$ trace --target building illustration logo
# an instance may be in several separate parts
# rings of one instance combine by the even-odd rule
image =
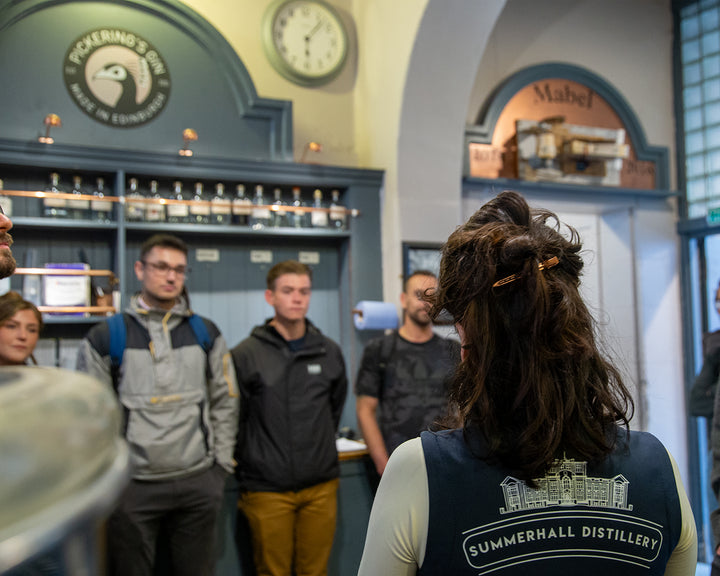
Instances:
[[[652,520],[635,514],[628,498],[630,483],[622,473],[608,478],[587,476],[587,462],[564,458],[556,461],[543,478],[535,479],[536,487],[530,487],[523,481],[508,475],[499,485],[504,499],[504,506],[499,506],[500,519],[464,530],[461,538],[464,556],[469,566],[476,569],[479,576],[512,566],[526,566],[531,573],[533,563],[546,560],[556,562],[560,559],[585,557],[610,561],[621,570],[623,565],[649,568],[658,557],[663,546],[663,527]]]
[[[553,506],[587,506],[595,508],[607,508],[632,510],[632,506],[628,502],[628,491],[629,483],[621,474],[611,478],[595,478],[587,476],[587,463],[564,458],[556,461],[544,478],[534,479],[539,486],[533,489],[522,481],[509,476],[501,483],[506,506],[500,509],[500,514]]]
[[[113,127],[130,128],[148,123],[161,113],[169,99],[171,83],[167,65],[157,50],[146,40],[130,31],[114,28],[101,28],[84,33],[72,43],[65,56],[64,63],[64,81],[71,98],[84,113],[99,122]]]

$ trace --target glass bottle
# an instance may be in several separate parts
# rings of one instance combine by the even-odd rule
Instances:
[[[148,202],[145,206],[145,220],[148,222],[166,222],[166,212],[164,200],[158,189],[158,183],[155,179],[150,182],[150,190],[148,198],[153,202]]]
[[[131,222],[139,222],[143,220],[144,216],[144,203],[137,201],[145,199],[138,189],[138,180],[132,177],[129,181],[129,187],[126,196],[126,219]]]
[[[313,228],[328,228],[328,214],[324,209],[325,207],[322,198],[322,192],[320,189],[316,189],[313,194],[314,201],[313,202],[313,208],[318,210],[313,210],[311,214],[311,224]]]
[[[208,224],[210,216],[210,206],[207,202],[203,194],[203,183],[198,181],[195,185],[195,190],[191,204],[189,208],[190,214],[190,222],[197,224]]]
[[[50,183],[48,187],[45,191],[46,195],[43,200],[43,212],[45,217],[58,218],[68,218],[67,200],[63,198],[57,198],[56,194],[63,194],[66,192],[59,186],[59,174],[55,172],[50,174]]]
[[[272,227],[284,227],[288,226],[288,218],[286,208],[286,204],[282,199],[282,192],[280,188],[274,188],[274,200],[272,206]]]
[[[253,207],[251,217],[251,229],[258,230],[266,228],[270,225],[271,218],[270,210],[265,204],[263,195],[264,191],[262,185],[257,185],[255,189],[255,195],[253,203]]]
[[[329,208],[329,227],[336,230],[342,230],[346,229],[346,214],[345,207],[340,202],[340,195],[337,189],[331,191],[332,199]]]
[[[71,191],[73,198],[67,201],[68,212],[70,218],[80,220],[89,220],[90,204],[89,200],[80,198],[79,197],[84,195],[84,192],[82,188],[82,179],[78,174],[73,177],[73,187]]]
[[[298,210],[292,212],[292,225],[296,228],[304,228],[308,227],[308,213],[302,210]],[[291,205],[294,208],[305,208],[306,206],[305,202],[301,200],[301,191],[300,187],[292,187],[292,193],[293,199]]]
[[[183,223],[187,223],[189,220],[189,209],[187,204],[185,203],[186,199],[182,190],[182,182],[176,180],[173,184],[173,190],[171,194],[171,200],[179,202],[170,202],[167,206],[167,221],[174,224]]]
[[[12,216],[12,197],[8,196],[3,193],[4,188],[4,184],[2,179],[0,179],[0,206],[2,207],[3,213],[7,216]]]
[[[106,199],[104,184],[104,178],[100,177],[96,179],[96,186],[92,193],[93,199],[90,203],[91,212],[91,216],[94,221],[108,223],[112,221],[112,211],[113,209],[112,202]]]
[[[225,187],[223,183],[218,182],[215,187],[215,193],[212,199],[210,209],[211,215],[210,223],[218,225],[226,225],[230,224],[231,216],[231,204],[224,194]]]
[[[241,226],[249,226],[249,218],[252,212],[252,202],[245,194],[245,188],[243,184],[238,184],[236,187],[236,194],[232,204],[232,223]]]

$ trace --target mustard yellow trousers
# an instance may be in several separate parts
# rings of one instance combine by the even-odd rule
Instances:
[[[252,537],[254,562],[258,576],[290,576],[294,567],[296,576],[326,576],[336,526],[338,478],[295,492],[242,492],[238,505],[247,518]]]

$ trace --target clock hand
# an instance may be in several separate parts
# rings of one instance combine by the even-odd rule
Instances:
[[[321,27],[323,22],[321,18],[310,32],[305,36],[305,42],[309,42],[312,37]]]

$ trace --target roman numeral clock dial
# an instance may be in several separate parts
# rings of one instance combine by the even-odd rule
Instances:
[[[320,0],[278,0],[269,6],[263,20],[263,45],[269,61],[278,72],[287,79],[304,86],[317,86],[328,82],[339,74],[345,63],[348,46],[347,34],[344,25],[338,15],[330,5]]]

